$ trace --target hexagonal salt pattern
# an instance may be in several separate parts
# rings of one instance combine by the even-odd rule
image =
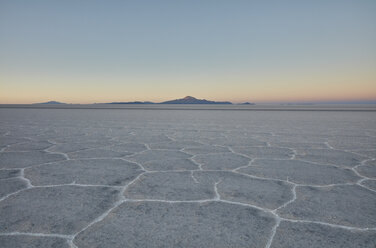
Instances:
[[[107,109],[101,110],[69,109],[64,110],[8,109],[0,108],[0,247],[60,247],[64,248],[101,247],[243,247],[324,247],[374,247],[376,227],[376,181],[375,177],[376,117],[369,112],[283,111],[265,111],[147,110]]]
[[[107,148],[114,151],[121,152],[137,153],[140,152],[147,150],[147,146],[146,148],[145,144],[137,143],[124,143],[122,144],[121,144],[109,146]]]
[[[53,144],[49,142],[45,141],[29,141],[27,142],[19,143],[11,145],[4,150],[7,151],[28,151],[39,150],[43,150],[48,148],[52,146]]]
[[[34,188],[25,190],[0,202],[0,233],[10,233],[14,232],[29,233],[64,234],[73,234],[79,231],[104,212],[113,206],[118,197],[119,190],[106,187],[88,187],[66,186],[58,187]]]
[[[305,160],[312,162],[315,162],[325,164],[333,164],[339,166],[353,167],[361,163],[361,161],[367,158],[357,154],[344,151],[323,149],[312,149],[308,150],[305,149],[298,150],[298,154],[295,158]]]
[[[277,141],[272,141],[274,142],[270,142],[272,147],[273,146],[278,147],[282,147],[294,149],[302,149],[300,148],[307,149],[323,149],[328,148],[326,144],[324,143],[298,142]]]
[[[77,184],[100,185],[113,185],[115,186],[124,185],[135,179],[142,171],[139,166],[133,163],[119,159],[83,159],[81,160],[69,160],[48,164],[35,166],[25,170],[25,177],[29,179],[33,185],[49,185],[68,184],[72,183]]]
[[[107,247],[117,248],[124,247],[124,243],[131,247],[247,247],[264,247],[268,241],[268,237],[275,222],[274,218],[270,215],[259,210],[248,207],[219,202],[193,203],[143,202],[125,202],[109,214],[106,219],[93,225],[88,229],[81,233],[75,238],[74,242],[77,246],[82,248]]]
[[[370,147],[364,150],[356,150],[356,153],[359,154],[366,156],[369,158],[374,159],[376,159],[376,149],[368,149],[373,147],[374,146],[370,146]]]
[[[166,160],[156,160],[143,163],[143,167],[147,170],[152,171],[161,171],[178,170],[176,171],[183,170],[197,170],[199,169],[199,165],[193,162],[189,159],[168,159]]]
[[[374,146],[376,142],[376,137],[374,136],[372,137],[362,134],[354,136],[355,135],[343,135],[336,137],[332,138],[328,143],[333,147],[337,149],[350,150],[359,150],[373,148],[375,148],[371,146]]]
[[[192,176],[198,183],[203,182],[211,182],[212,186],[215,190],[218,198],[222,200],[248,204],[267,209],[274,209],[279,207],[293,198],[292,185],[286,182],[274,180],[268,180],[250,177],[242,174],[231,172],[218,172],[220,171],[212,172],[202,172],[198,171],[193,173]]]
[[[57,161],[64,160],[66,159],[63,155],[59,154],[52,154],[41,151],[34,151],[32,152],[6,152],[0,153],[0,169],[3,168],[23,168],[44,163],[54,162]]]
[[[67,241],[66,239],[59,237],[61,238],[55,237],[43,237],[23,235],[19,235],[15,235],[1,236],[0,234],[0,243],[2,248],[21,248],[25,247],[30,248],[69,248],[71,247]],[[24,244],[26,245],[21,245]]]
[[[376,180],[366,180],[362,182],[361,185],[363,185],[374,191],[376,191]]]
[[[356,182],[361,178],[355,174],[352,170],[345,168],[340,168],[328,165],[317,164],[296,160],[270,160],[262,159],[264,160],[257,159],[252,164],[252,165],[245,168],[241,168],[239,171],[247,174],[256,176],[290,181],[298,184],[321,185],[337,184],[341,183]]]
[[[4,179],[0,180],[0,199],[11,193],[15,192],[19,190],[27,187],[27,183],[23,180],[19,178],[10,178],[8,179]]]
[[[199,154],[203,154],[216,153],[230,152],[230,151],[227,147],[219,146],[204,145],[204,146],[188,148],[184,148],[184,152],[195,155]]]
[[[283,148],[275,147],[277,148],[271,147],[234,147],[233,150],[238,153],[246,155],[252,158],[267,158],[284,159],[288,159],[292,157],[294,153],[291,149],[287,148]]]
[[[48,149],[49,151],[54,152],[59,152],[66,153],[77,152],[82,150],[91,149],[108,146],[113,144],[113,142],[106,140],[96,140],[98,141],[81,142],[77,142],[59,143]],[[76,140],[72,140],[75,141],[80,141],[81,139],[77,137]]]
[[[369,160],[363,164],[359,166],[358,166],[357,170],[361,175],[366,176],[370,178],[376,179],[376,160]]]
[[[209,144],[213,145],[232,146],[267,146],[267,143],[254,138],[254,137],[245,136],[244,134],[239,135],[229,134],[228,134],[220,136],[214,137],[210,139],[204,139],[203,142]]]
[[[122,151],[122,152],[110,150],[111,149],[89,149],[85,150],[81,150],[76,152],[68,153],[69,158],[73,159],[92,158],[120,158],[129,155],[133,154],[132,153],[127,151]]]
[[[191,157],[190,155],[180,151],[162,150],[147,150],[147,151],[130,156],[125,157],[127,160],[137,162],[142,164],[147,162],[160,160],[175,159],[182,159]]]
[[[138,131],[135,132],[137,132],[134,136],[124,137],[126,138],[122,138],[119,140],[123,142],[138,143],[147,143],[149,144],[151,143],[168,142],[172,140],[165,135],[163,134],[154,134],[151,132],[147,133],[143,133]]]
[[[132,199],[148,199],[171,200],[202,200],[210,198],[214,198],[215,193],[213,185],[210,181],[197,182],[195,178],[191,176],[191,172],[157,172],[155,173],[148,173],[141,176],[138,181],[128,187],[128,188],[125,192],[125,197]]]
[[[339,225],[363,228],[372,228],[376,226],[375,210],[376,204],[376,192],[373,192],[357,185],[347,185],[343,186],[334,186],[321,188],[315,187],[297,187],[296,192],[297,198],[295,201],[278,211],[279,215],[286,218],[301,220],[319,221]]]
[[[372,248],[376,247],[376,231],[361,231],[330,227],[329,226],[311,223],[294,223],[282,221],[278,227],[271,248],[299,248],[303,247],[318,248],[326,247],[337,248],[341,248],[345,247],[352,248]]]
[[[204,144],[193,141],[188,140],[185,140],[181,141],[175,141],[156,143],[151,144],[148,146],[152,149],[166,149],[179,150],[184,148],[193,147],[199,147],[203,145]]]
[[[194,156],[194,160],[201,165],[204,170],[229,170],[236,169],[236,168],[248,165],[250,161],[250,159],[244,156],[232,153],[217,153],[219,154],[214,154],[198,155]]]

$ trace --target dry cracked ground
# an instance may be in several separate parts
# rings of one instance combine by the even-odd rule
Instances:
[[[376,115],[372,112],[343,112],[231,111],[167,110],[0,109],[0,247],[7,248],[27,247],[85,248],[102,247],[258,247],[268,248],[289,247],[339,247],[376,247]]]

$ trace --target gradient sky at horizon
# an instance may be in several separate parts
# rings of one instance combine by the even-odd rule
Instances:
[[[269,102],[360,100],[376,100],[376,0],[343,0],[229,1],[102,1],[90,0],[40,1],[0,0],[0,103],[31,103],[55,100],[70,103],[85,103],[141,100],[160,101],[180,98],[187,95],[214,100]]]

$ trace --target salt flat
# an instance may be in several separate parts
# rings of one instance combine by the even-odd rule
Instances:
[[[0,247],[8,248],[21,247],[191,247],[318,247],[376,247],[376,113],[371,111],[311,111],[317,109],[293,111],[280,111],[284,108],[252,111],[222,109],[214,109],[156,109],[135,108],[127,109],[67,109],[0,108]]]

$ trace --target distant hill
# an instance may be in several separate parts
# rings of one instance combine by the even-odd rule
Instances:
[[[240,103],[240,105],[255,105],[255,103],[245,102],[244,103]]]
[[[49,101],[48,102],[38,103],[35,104],[67,104],[65,103],[54,101]]]
[[[181,99],[172,100],[163,102],[160,103],[163,104],[232,104],[232,103],[227,101],[221,102],[211,101],[203,99],[197,99],[191,96],[187,96]]]
[[[144,102],[138,101],[135,101],[131,102],[112,102],[107,104],[155,104],[152,102],[146,101]]]

